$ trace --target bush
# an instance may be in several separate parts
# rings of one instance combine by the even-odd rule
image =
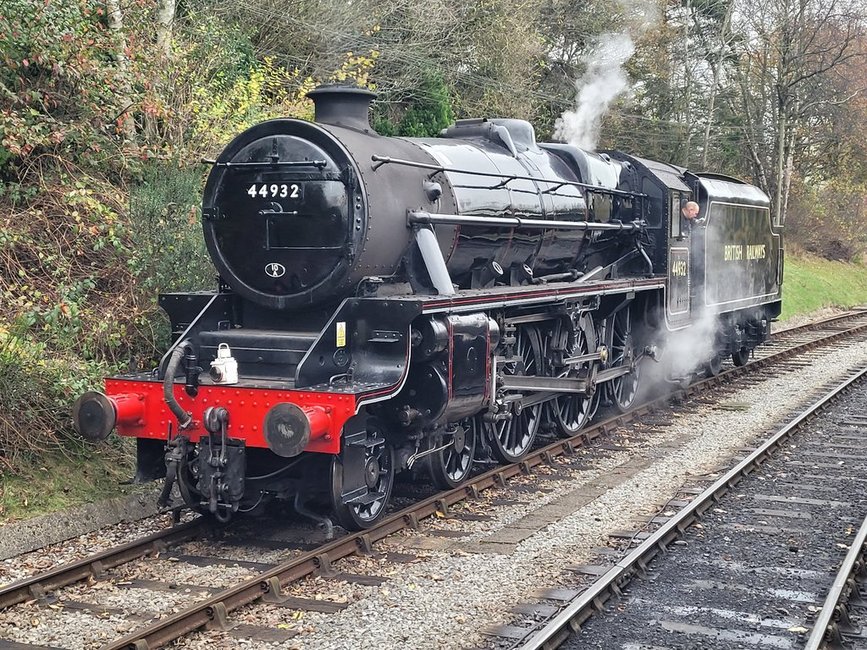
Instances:
[[[69,413],[71,405],[105,370],[94,364],[89,364],[72,355],[60,356],[49,351],[46,346],[23,335],[0,329],[0,460],[15,466],[22,458],[61,451],[74,452],[84,449],[84,443],[73,434]]]
[[[0,180],[39,172],[40,157],[59,158],[92,168],[104,164],[116,147],[114,137],[118,131],[114,118],[123,112],[118,68],[113,62],[116,45],[105,24],[105,6],[95,1],[33,3],[29,0],[5,0],[0,6]]]
[[[205,248],[200,217],[200,197],[207,168],[203,165],[192,167],[154,161],[145,166],[141,181],[131,189],[129,211],[131,256],[127,265],[139,280],[138,284],[144,293],[153,294],[162,291],[177,291],[210,289],[216,286],[216,273]]]
[[[86,175],[73,182],[50,177],[33,196],[5,206],[6,217],[0,236],[0,290],[6,298],[0,310],[0,457],[8,460],[30,452],[58,450],[73,452],[84,448],[71,429],[70,409],[77,396],[100,383],[103,376],[127,369],[150,369],[158,352],[168,343],[169,329],[156,306],[159,291],[212,288],[215,274],[203,246],[198,206],[204,169],[154,162],[144,164],[141,180],[132,187],[128,211],[117,197],[116,187]]]
[[[121,371],[151,369],[168,342],[169,327],[157,306],[158,292],[215,288],[216,275],[203,246],[199,206],[206,167],[197,163],[201,156],[213,157],[234,134],[253,123],[279,116],[312,117],[312,105],[304,95],[318,83],[303,67],[257,53],[246,28],[201,2],[180,7],[173,26],[172,55],[154,54],[152,2],[124,4],[122,30],[109,30],[105,4],[94,0],[36,3],[29,0],[4,0],[0,7],[0,376],[0,465],[30,453],[73,452],[88,449],[71,431],[70,409],[78,394],[101,385],[103,376]],[[353,81],[365,87],[378,53],[341,52],[330,80]]]
[[[785,233],[788,241],[809,252],[829,260],[848,261],[858,261],[867,251],[867,188],[838,181],[821,185],[800,184],[793,187]]]

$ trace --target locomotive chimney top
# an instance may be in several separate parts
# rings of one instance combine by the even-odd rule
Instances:
[[[364,131],[371,129],[368,117],[370,103],[377,95],[371,91],[355,86],[336,84],[322,85],[306,94],[315,104],[315,121],[320,123],[346,127]]]

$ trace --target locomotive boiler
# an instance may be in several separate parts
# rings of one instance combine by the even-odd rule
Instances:
[[[88,392],[75,403],[74,422],[84,437],[101,440],[114,431],[137,439],[137,481],[163,479],[163,505],[175,483],[187,505],[222,520],[275,499],[291,501],[300,513],[355,529],[369,526],[385,513],[396,471],[421,471],[441,487],[457,486],[479,462],[515,462],[530,450],[538,435],[573,435],[591,418],[600,401],[627,410],[637,398],[644,358],[656,356],[667,333],[687,330],[708,313],[714,323],[702,362],[713,373],[724,354],[744,364],[749,351],[769,335],[769,322],[778,314],[782,257],[778,229],[771,223],[765,194],[746,184],[617,153],[596,154],[563,144],[537,142],[531,124],[515,119],[461,120],[434,139],[378,136],[367,122],[372,92],[327,85],[309,93],[316,106],[315,122],[281,118],[258,124],[238,135],[212,164],[201,207],[205,243],[221,279],[217,291],[160,295],[160,304],[170,317],[174,342],[154,371],[108,378],[104,392]],[[698,199],[708,215],[705,231],[692,235],[680,221],[680,203]],[[753,258],[726,266],[726,250],[752,245]],[[740,278],[735,289],[724,276]]]

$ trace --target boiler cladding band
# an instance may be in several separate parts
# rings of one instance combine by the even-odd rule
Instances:
[[[441,214],[419,211],[407,211],[407,223],[408,227],[423,225],[497,226],[502,227],[517,227],[531,229],[595,230],[634,232],[640,230],[646,226],[646,221],[634,221],[630,223],[612,222],[567,221],[557,220],[529,219],[517,216],[489,217],[484,216]]]

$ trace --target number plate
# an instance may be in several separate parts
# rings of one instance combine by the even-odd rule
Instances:
[[[246,193],[250,198],[257,199],[267,199],[286,198],[299,201],[303,199],[303,186],[299,183],[254,183],[247,188]]]

